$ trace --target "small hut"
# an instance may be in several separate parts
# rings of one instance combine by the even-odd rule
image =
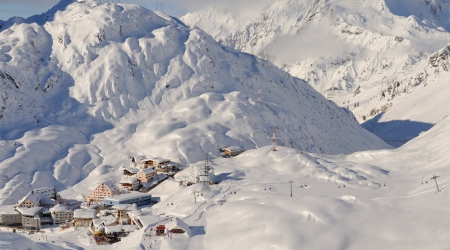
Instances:
[[[178,218],[172,218],[165,226],[169,232],[176,234],[187,234],[189,237],[191,234],[191,232],[188,225],[185,222]]]
[[[228,158],[229,157],[233,157],[238,155],[244,152],[245,150],[238,146],[232,146],[224,148],[222,150]]]

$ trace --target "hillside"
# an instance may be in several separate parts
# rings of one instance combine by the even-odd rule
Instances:
[[[380,139],[359,126],[352,114],[324,98],[305,82],[284,72],[268,62],[219,44],[211,37],[198,28],[189,28],[178,20],[159,12],[153,12],[136,5],[100,3],[93,1],[83,2],[64,0],[46,13],[26,19],[17,18],[6,21],[0,32],[0,102],[1,146],[0,173],[1,203],[11,204],[32,187],[53,184],[60,190],[76,185],[80,194],[85,193],[100,180],[120,178],[120,173],[114,171],[132,155],[161,156],[185,163],[195,162],[204,158],[206,151],[217,156],[219,147],[235,145],[248,149],[268,145],[272,129],[276,126],[280,144],[309,152],[335,154],[390,147]],[[258,89],[262,90],[262,103],[257,103]]]
[[[398,75],[415,74],[416,66],[428,61],[429,56],[447,44],[450,38],[449,28],[450,12],[450,3],[441,1],[416,0],[412,1],[394,0],[366,1],[280,0],[266,5],[262,10],[255,10],[259,15],[254,13],[247,18],[243,18],[229,6],[211,5],[198,12],[190,13],[181,18],[185,23],[203,28],[221,43],[252,54],[268,59],[287,72],[306,81],[317,90],[341,106],[352,110],[359,122],[363,122],[375,116],[373,109],[386,109],[388,102],[373,103],[381,98],[382,92],[395,81]],[[211,13],[221,13],[232,18],[212,18]],[[366,92],[364,96],[358,94],[362,91]]]

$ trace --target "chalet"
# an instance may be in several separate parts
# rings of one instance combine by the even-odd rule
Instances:
[[[64,223],[68,222],[73,220],[73,216],[74,212],[67,206],[59,204],[49,209],[51,216],[53,220],[53,223],[57,224]]]
[[[146,168],[153,167],[153,160],[151,159],[145,159],[141,161],[141,168]]]
[[[156,174],[156,171],[152,168],[146,168],[144,169],[140,169],[138,173],[137,172],[136,177],[140,182],[145,183],[149,182]]]
[[[93,219],[96,218],[95,210],[91,209],[75,209],[73,217],[74,217],[74,221],[73,225],[76,227],[90,227],[92,224]]]
[[[175,234],[187,234],[188,236],[192,234],[191,233],[189,227],[185,222],[178,218],[172,218],[165,226],[168,231]]]
[[[225,154],[227,157],[231,157],[236,156],[244,152],[245,150],[238,146],[232,146],[224,148],[222,150]]]
[[[126,217],[127,212],[134,210],[136,210],[136,204],[117,204],[119,205],[114,205],[113,208],[115,210],[116,220],[120,223],[118,224],[123,224],[124,221],[127,221],[127,215]]]
[[[111,197],[111,196],[120,194],[120,190],[113,183],[109,181],[100,184],[89,193],[86,197],[86,201],[89,202],[102,202],[102,200],[106,197]]]
[[[139,180],[135,177],[131,176],[132,177],[122,177],[122,179],[120,181],[119,185],[123,188],[128,190],[131,191],[139,189],[140,184]]]
[[[123,171],[123,176],[129,177],[132,176],[136,175],[139,171],[139,169],[135,168],[125,168]]]
[[[60,200],[60,197],[56,192],[54,188],[46,187],[42,188],[41,188],[30,191],[27,195],[17,202],[16,206],[21,207],[34,207],[49,206],[53,206],[56,204],[56,200]]]
[[[156,158],[151,158],[142,160],[141,162],[144,167],[144,168],[153,167],[157,168],[160,167],[165,164],[167,164],[171,161],[168,159],[167,159],[159,157],[154,157]]]
[[[172,163],[168,163],[163,165],[162,165],[158,167],[157,168],[157,172],[165,173],[169,173],[178,171],[178,169],[176,165]]]

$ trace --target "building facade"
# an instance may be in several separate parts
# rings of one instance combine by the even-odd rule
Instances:
[[[123,204],[136,204],[136,206],[138,206],[147,205],[151,203],[151,195],[147,193],[134,192],[130,192],[130,193],[123,194],[107,198],[105,198],[103,202],[105,206],[111,206]]]
[[[53,218],[53,223],[57,224],[64,223],[68,222],[73,220],[73,211],[66,206],[58,204],[49,210],[51,214],[52,220]]]
[[[125,189],[131,191],[133,191],[139,189],[140,183],[139,179],[135,178],[137,177],[131,176],[133,177],[122,177],[122,179],[120,181],[120,186]]]
[[[145,168],[147,169],[140,169],[136,176],[136,177],[140,182],[145,183],[150,182],[152,178],[156,175],[156,171],[154,169],[150,168]]]
[[[102,202],[105,197],[109,197],[120,194],[120,190],[111,182],[107,181],[100,184],[89,193],[86,197],[86,202]]]
[[[2,206],[2,208],[0,210],[0,225],[5,226],[18,226],[22,225],[22,217],[20,213],[15,210],[13,205],[10,205],[6,206]]]
[[[91,209],[76,209],[73,216],[74,220],[73,226],[78,227],[90,227],[92,224],[93,219],[96,218],[95,210]]]

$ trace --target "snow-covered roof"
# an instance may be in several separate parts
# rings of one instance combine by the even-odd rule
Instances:
[[[169,231],[173,229],[182,229],[189,235],[191,235],[191,232],[189,227],[185,222],[178,218],[173,217],[165,226]]]
[[[238,146],[228,146],[230,147],[226,147],[225,146],[224,151],[225,149],[230,151],[231,152],[239,152],[244,150],[244,149]]]
[[[136,206],[133,204],[121,204],[113,206],[114,209],[119,209],[117,210],[126,211],[124,210],[130,211],[136,209]]]
[[[73,212],[69,207],[64,205],[58,204],[48,210],[53,213],[56,212]]]
[[[139,169],[137,168],[124,168],[124,172],[125,170],[133,174],[135,174],[139,172]]]
[[[137,229],[135,225],[116,225],[114,226],[106,226],[105,229],[105,233],[107,234],[111,233],[128,232],[132,232],[136,230]]]
[[[111,181],[107,181],[103,182],[104,185],[108,187],[111,191],[117,191],[120,189]]]
[[[3,205],[5,206],[0,206],[0,214],[17,214],[19,213],[15,210],[15,206],[13,205]]]
[[[99,218],[93,219],[93,223],[94,227],[98,229],[101,225],[105,226],[109,226],[117,221],[115,217],[110,215],[106,216],[104,216]]]
[[[41,195],[40,200],[41,204],[50,205],[54,205],[58,203],[56,201],[52,199],[47,197],[42,197]]]
[[[94,209],[76,209],[74,212],[74,213],[73,217],[76,218],[91,219],[96,218],[96,213]]]
[[[171,160],[165,158],[159,157],[151,157],[153,158],[148,158],[141,161],[142,163],[150,161],[155,162],[167,162]]]
[[[134,210],[127,212],[127,214],[133,221],[135,221],[139,228],[146,228],[151,225],[153,225],[159,222],[160,220],[159,216],[153,216],[151,212],[145,212],[141,210]]]
[[[125,177],[124,175],[120,181],[120,183],[132,184],[138,181],[138,179],[137,178],[133,176],[129,177]]]
[[[157,171],[152,168],[143,168],[145,169],[140,169],[139,173],[140,172],[143,172],[144,174],[153,173],[151,172],[155,172]]]
[[[33,216],[37,215],[42,208],[40,207],[32,207],[28,208],[22,207],[16,207],[16,209],[20,214],[29,216]]]
[[[34,204],[37,206],[39,204],[41,197],[39,192],[34,192],[34,190],[29,192],[23,198],[19,200],[17,204],[21,204],[22,203],[27,199],[28,199]]]
[[[110,197],[105,198],[105,200],[118,201],[118,202],[127,200],[132,199],[144,197],[151,197],[151,195],[147,193],[135,192],[131,192],[129,193],[128,193],[117,195]]]

